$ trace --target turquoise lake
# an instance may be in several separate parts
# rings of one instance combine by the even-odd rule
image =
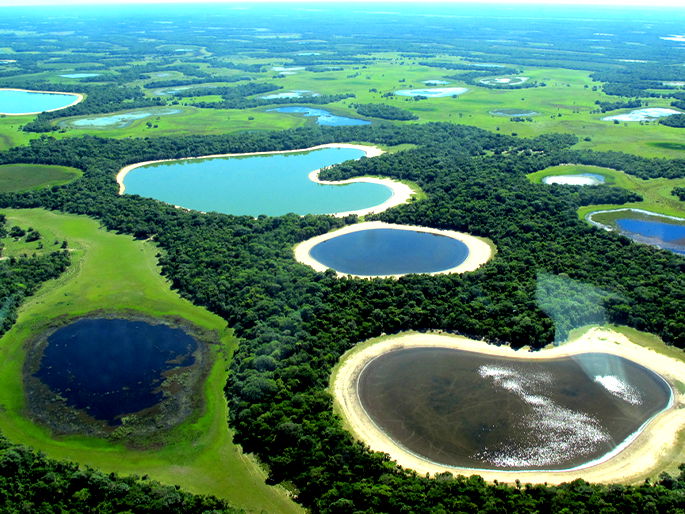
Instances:
[[[459,265],[468,257],[468,247],[461,241],[445,236],[418,231],[388,228],[362,230],[341,235],[315,245],[310,251],[311,257],[334,270],[344,273],[366,276],[376,276],[415,273],[429,273],[443,271]]]
[[[379,184],[361,183],[342,185],[325,185],[312,182],[307,176],[314,170],[364,156],[361,150],[345,148],[327,148],[304,153],[264,155],[258,156],[185,160],[154,164],[132,170],[125,178],[126,193],[149,197],[186,208],[206,212],[213,211],[227,214],[255,216],[263,215],[277,216],[289,213],[303,214],[328,214],[363,209],[379,205],[391,197],[392,193],[388,187]]]
[[[71,94],[47,93],[42,93],[4,89],[0,91],[0,113],[13,114],[18,114],[47,111],[67,107],[76,100],[76,96]]]

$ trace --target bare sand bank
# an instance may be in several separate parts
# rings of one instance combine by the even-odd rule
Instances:
[[[493,253],[492,247],[484,240],[468,234],[454,231],[442,230],[426,227],[391,224],[378,221],[365,222],[347,226],[337,230],[311,238],[296,245],[294,249],[295,259],[299,262],[307,265],[320,272],[327,271],[328,267],[312,257],[310,253],[312,248],[322,242],[346,234],[369,229],[390,228],[401,230],[425,232],[449,237],[460,241],[468,247],[469,253],[464,262],[452,268],[427,274],[434,275],[456,273],[462,273],[476,270],[490,259]],[[362,278],[397,278],[404,275],[362,276],[336,272],[337,276],[342,277],[350,276]]]
[[[685,377],[685,362],[637,345],[621,334],[606,328],[594,327],[562,346],[547,348],[538,352],[516,351],[507,346],[496,346],[484,342],[451,335],[407,333],[377,341],[372,340],[359,345],[345,354],[333,373],[330,386],[334,399],[336,411],[340,413],[348,429],[359,439],[375,450],[387,453],[401,466],[416,470],[419,474],[448,472],[465,475],[477,474],[489,481],[512,482],[518,479],[525,483],[559,483],[581,478],[591,482],[612,483],[633,483],[655,475],[668,465],[679,436],[685,427],[685,395],[673,387],[673,401],[671,407],[654,417],[632,441],[621,450],[588,466],[564,471],[486,471],[442,465],[423,458],[405,449],[380,430],[368,416],[360,403],[357,390],[357,379],[366,364],[376,357],[389,351],[409,347],[444,347],[512,358],[529,359],[550,359],[585,353],[610,353],[636,362],[663,376],[671,385],[676,384]]]
[[[31,90],[14,88],[0,88],[0,91],[5,90],[16,91],[20,91],[32,93],[57,94],[75,96],[76,98],[73,102],[65,106],[53,109],[42,111],[29,112],[17,113],[8,113],[0,112],[0,115],[14,116],[33,115],[39,114],[43,112],[51,112],[60,110],[68,108],[81,102],[85,97],[83,94],[66,92],[50,91]]]

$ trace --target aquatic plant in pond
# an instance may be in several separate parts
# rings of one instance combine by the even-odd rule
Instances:
[[[337,236],[317,244],[310,251],[311,257],[328,267],[343,273],[361,276],[378,276],[415,273],[432,273],[446,270],[457,266],[465,260],[469,252],[468,247],[461,241],[445,236],[426,232],[387,228],[361,230]]]
[[[497,109],[489,112],[494,116],[509,117],[529,117],[534,116],[539,114],[538,112],[529,110],[515,109]]]
[[[461,87],[453,87],[451,88],[438,88],[422,89],[400,90],[394,92],[395,95],[412,97],[423,96],[433,98],[456,96],[466,93],[469,89]]]
[[[286,106],[267,110],[276,112],[301,114],[307,117],[316,117],[317,124],[324,126],[346,126],[367,125],[371,123],[370,121],[335,115],[325,110],[299,106]]]
[[[183,330],[161,324],[153,325],[145,322],[122,319],[94,319],[79,320],[56,330],[48,338],[35,376],[55,394],[60,396],[72,408],[85,411],[94,418],[105,421],[111,425],[119,424],[123,415],[134,413],[153,407],[161,401],[164,395],[162,387],[166,375],[175,369],[189,366],[194,363],[193,353],[197,348],[197,342]]]
[[[679,111],[668,108],[645,108],[643,109],[635,110],[627,113],[604,117],[601,119],[604,121],[614,121],[632,122],[649,121],[663,117],[666,117],[675,114],[683,114]]]
[[[445,348],[403,348],[383,354],[368,363],[358,375],[357,392],[365,411],[377,426],[397,443],[416,455],[443,465],[480,469],[515,470],[558,470],[580,467],[617,451],[640,431],[648,420],[669,406],[672,398],[670,387],[661,377],[631,361],[608,354],[586,354],[551,360],[533,360],[513,359]]]
[[[365,154],[362,150],[347,148],[327,148],[308,152],[221,158],[170,161],[136,168],[125,176],[126,193],[151,197],[171,204],[201,211],[214,211],[228,214],[258,216],[262,214],[276,216],[288,213],[305,214],[327,214],[364,209],[381,204],[391,197],[392,191],[384,185],[365,183],[356,183],[344,185],[324,185],[313,182],[308,176],[312,171],[348,160],[360,158]]]
[[[75,94],[28,91],[13,89],[0,89],[0,114],[8,114],[15,115],[26,114],[56,110],[65,108],[79,101],[79,97]]]
[[[597,185],[605,183],[605,177],[599,174],[587,173],[582,173],[580,174],[558,175],[551,175],[543,178],[541,183],[548,184],[555,184],[579,186]]]

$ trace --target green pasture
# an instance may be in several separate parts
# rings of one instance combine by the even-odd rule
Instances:
[[[159,273],[155,255],[160,250],[150,241],[145,242],[103,230],[96,221],[86,217],[33,209],[29,210],[1,210],[8,217],[8,226],[17,225],[25,229],[30,226],[41,233],[46,246],[54,247],[53,241],[67,240],[72,258],[72,265],[62,276],[47,283],[21,307],[17,322],[0,340],[0,431],[11,441],[26,444],[55,458],[72,460],[108,472],[143,475],[198,493],[218,495],[250,511],[293,512],[299,510],[282,489],[266,486],[264,482],[265,474],[249,455],[245,455],[232,442],[232,435],[227,426],[227,407],[223,392],[228,366],[236,341],[224,320],[179,297]],[[216,333],[221,344],[212,350],[214,362],[204,388],[204,407],[166,435],[162,445],[148,450],[135,450],[107,440],[83,436],[56,436],[24,416],[22,369],[25,355],[24,342],[44,329],[53,318],[79,316],[98,310],[113,312],[131,310],[150,316],[176,316]],[[12,252],[21,252],[20,243],[16,242]]]
[[[17,192],[30,190],[65,184],[81,176],[82,172],[74,168],[60,166],[28,164],[10,164],[8,165],[0,165],[0,192]]]
[[[579,215],[582,219],[590,212],[601,210],[632,207],[672,216],[685,217],[685,204],[672,194],[673,187],[685,187],[685,178],[675,179],[658,178],[654,179],[641,179],[622,171],[608,168],[573,164],[550,167],[527,176],[533,183],[540,183],[545,176],[588,173],[592,173],[604,176],[607,184],[623,188],[634,192],[644,197],[642,202],[632,202],[621,205],[600,205],[584,206],[579,209]]]

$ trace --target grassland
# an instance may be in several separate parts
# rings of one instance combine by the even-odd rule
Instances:
[[[25,164],[12,164],[10,165],[0,165],[0,192],[17,192],[30,190],[65,184],[81,176],[82,172],[74,168],[60,166]]]
[[[590,212],[615,208],[637,208],[671,216],[685,217],[685,204],[672,194],[673,187],[685,187],[685,179],[668,179],[664,178],[652,179],[641,179],[618,170],[603,167],[580,165],[562,165],[548,168],[529,175],[529,179],[535,183],[540,183],[543,178],[552,175],[591,173],[604,176],[607,184],[623,188],[634,192],[644,197],[642,202],[632,202],[618,206],[609,204],[586,206],[579,209],[579,215],[582,219]]]
[[[25,229],[30,226],[41,233],[46,247],[54,246],[54,241],[67,240],[72,253],[73,264],[63,276],[46,284],[21,307],[17,323],[0,341],[0,430],[11,441],[27,444],[53,457],[72,460],[109,472],[146,474],[165,483],[176,484],[194,492],[221,496],[250,511],[293,512],[298,510],[283,490],[265,485],[263,472],[250,456],[245,455],[231,442],[231,434],[227,427],[227,409],[223,391],[228,363],[236,341],[222,319],[180,298],[159,274],[155,256],[158,250],[152,242],[137,241],[128,236],[118,235],[99,228],[97,222],[86,217],[33,209],[29,210],[3,210],[9,225],[18,225]],[[116,311],[133,310],[149,316],[179,316],[205,329],[215,331],[222,344],[213,351],[214,363],[206,383],[204,408],[170,433],[164,446],[147,450],[133,450],[106,440],[80,436],[56,437],[24,416],[22,370],[25,354],[23,342],[43,329],[50,320],[60,316],[77,316],[99,310]],[[6,252],[13,254],[33,251],[33,247],[23,248],[19,242],[13,242]]]

